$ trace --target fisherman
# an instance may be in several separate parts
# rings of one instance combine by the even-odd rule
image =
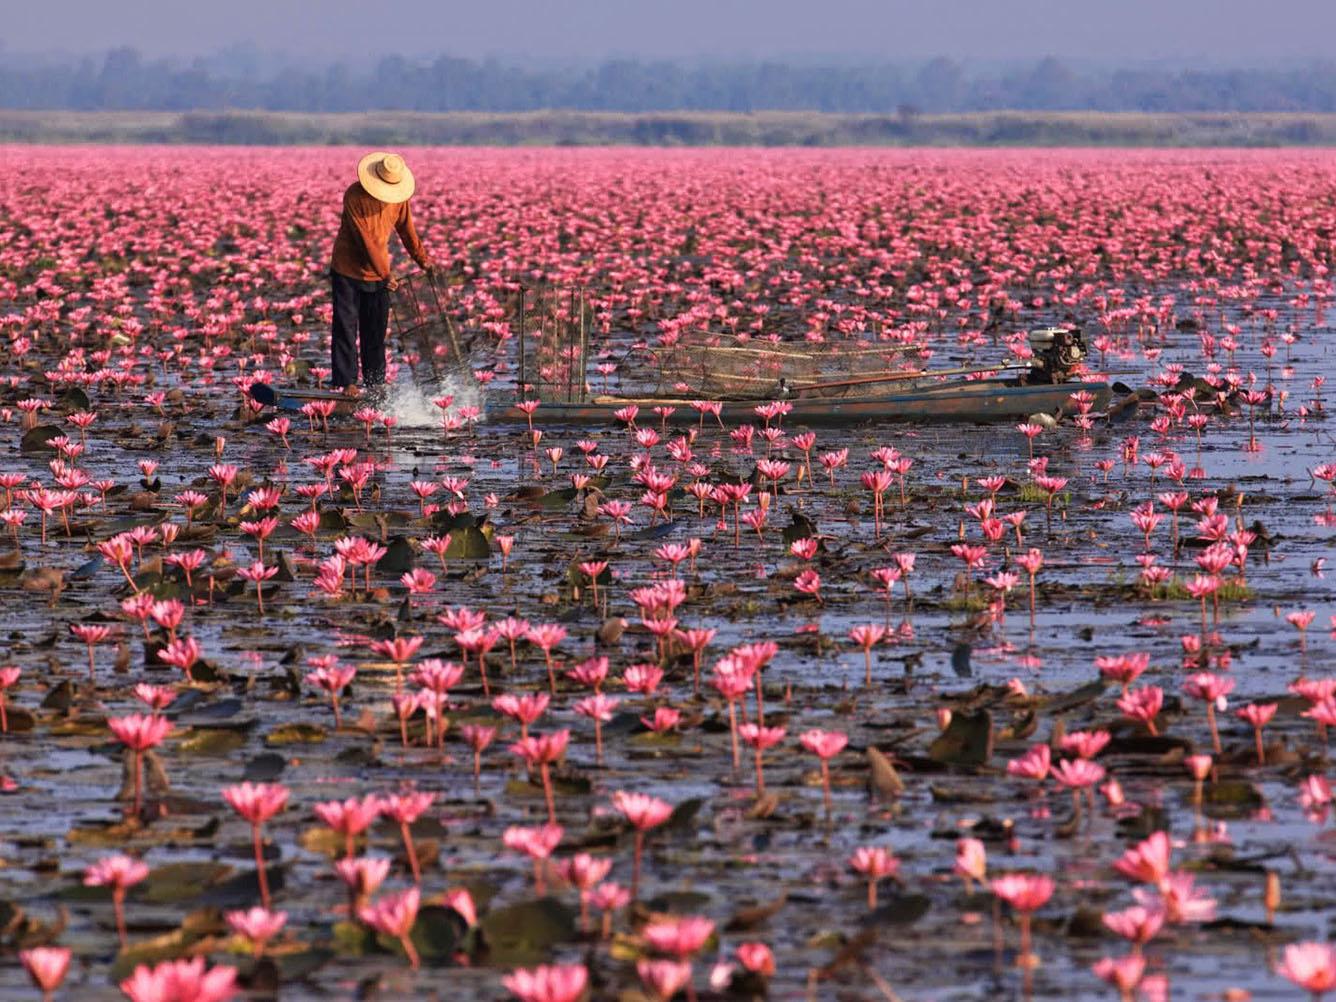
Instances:
[[[362,385],[370,390],[384,385],[386,369],[385,344],[391,293],[399,284],[392,271],[388,240],[393,229],[405,248],[428,276],[435,269],[417,234],[408,202],[415,190],[415,179],[402,157],[395,153],[373,152],[361,158],[357,168],[358,179],[344,192],[341,224],[333,248],[331,267],[333,314],[331,354],[333,387],[342,389],[356,385],[360,352]]]

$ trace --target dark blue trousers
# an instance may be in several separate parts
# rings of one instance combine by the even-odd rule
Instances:
[[[354,279],[331,271],[333,312],[332,339],[331,343],[332,385],[339,388],[358,383],[360,357],[361,381],[366,387],[384,384],[386,369],[385,344],[390,304],[390,294],[386,283]]]

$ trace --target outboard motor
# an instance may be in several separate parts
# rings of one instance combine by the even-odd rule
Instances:
[[[1085,344],[1081,329],[1076,327],[1046,327],[1030,330],[1028,334],[1029,345],[1033,353],[1031,361],[1031,371],[1026,378],[1026,382],[1038,384],[1053,384],[1065,382],[1071,377],[1072,371],[1086,356]]]

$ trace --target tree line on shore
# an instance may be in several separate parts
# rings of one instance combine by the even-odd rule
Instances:
[[[117,48],[100,55],[71,59],[24,59],[0,53],[0,107],[12,109],[175,111],[235,109],[313,112],[350,112],[370,110],[515,112],[554,109],[611,112],[711,111],[752,112],[784,110],[901,116],[1003,110],[1146,112],[1336,112],[1336,63],[1264,69],[1175,67],[1086,69],[1054,56],[1004,69],[976,69],[941,56],[916,65],[881,63],[813,65],[784,62],[673,62],[618,59],[577,67],[536,67],[444,55],[431,59],[385,58],[363,69],[338,62],[319,67],[261,66],[244,58],[210,58],[187,63],[146,58],[133,48]]]

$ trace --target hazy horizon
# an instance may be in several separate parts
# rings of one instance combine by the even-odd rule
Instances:
[[[673,3],[626,3],[622,0],[494,0],[485,6],[410,0],[380,6],[351,0],[235,0],[225,5],[202,6],[170,0],[132,0],[135,15],[97,0],[50,0],[25,7],[23,19],[11,19],[0,42],[0,58],[94,54],[127,45],[150,57],[188,60],[216,55],[229,47],[245,47],[264,59],[307,65],[339,59],[359,66],[387,55],[494,57],[510,62],[587,63],[618,57],[685,60],[912,61],[942,56],[981,65],[999,65],[1047,56],[1093,65],[1176,63],[1185,66],[1274,66],[1331,59],[1329,38],[1336,37],[1336,5],[1319,0],[1273,0],[1262,14],[1257,4],[1243,0],[1134,0],[1091,6],[1051,0],[940,0],[931,7],[902,0],[826,0],[821,4],[791,0],[677,0]],[[374,30],[377,17],[384,20],[383,38]]]

